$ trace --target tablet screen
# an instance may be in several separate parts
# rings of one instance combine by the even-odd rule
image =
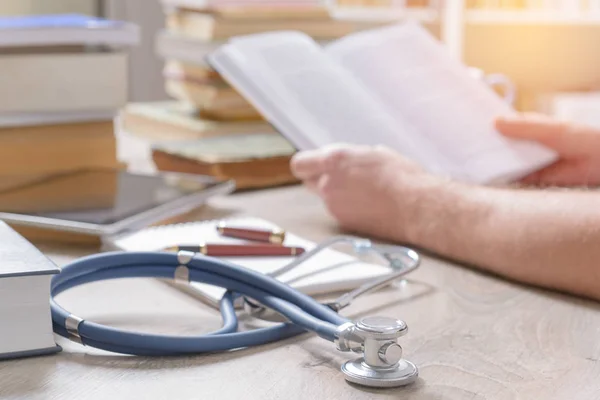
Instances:
[[[123,171],[105,170],[85,170],[42,178],[13,178],[12,182],[0,182],[0,212],[19,214],[102,225],[111,224],[140,213],[218,184],[218,182],[204,178],[181,175],[138,175]]]

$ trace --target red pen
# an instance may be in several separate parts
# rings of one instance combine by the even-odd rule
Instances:
[[[267,230],[250,228],[234,227],[229,226],[224,222],[220,222],[217,226],[217,230],[222,236],[257,241],[275,244],[283,244],[285,237],[285,231],[279,229]]]
[[[189,251],[209,256],[295,256],[305,253],[305,249],[300,247],[291,247],[269,244],[209,244],[201,244],[199,245],[184,245],[169,247],[165,251]]]

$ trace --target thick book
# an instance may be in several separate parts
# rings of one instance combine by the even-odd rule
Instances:
[[[21,177],[46,175],[66,171],[89,168],[118,168],[117,147],[113,121],[94,122],[41,126],[31,126],[11,128],[0,128],[0,189],[5,181],[10,182]]]
[[[14,113],[4,112],[0,112],[0,128],[13,127],[18,127],[67,124],[73,123],[96,122],[101,122],[115,119],[119,111],[115,109],[113,110],[95,110],[75,112],[66,111],[62,112],[35,112],[31,113],[25,112]]]
[[[212,176],[220,180],[235,180],[236,189],[247,189],[262,188],[289,184],[297,182],[290,169],[290,160],[295,152],[294,148],[289,142],[279,135],[269,134],[253,134],[251,135],[237,135],[179,142],[161,143],[154,145],[152,152],[153,160],[157,168],[162,171],[178,172]]]
[[[204,0],[161,0],[162,5],[168,10],[177,9],[184,9],[197,11],[211,14],[224,19],[245,21],[248,20],[269,20],[274,19],[297,20],[295,19],[307,20],[316,19],[321,20],[330,18],[330,13],[328,7],[314,3],[300,2],[287,2],[279,0],[252,2],[214,2],[208,2]]]
[[[205,58],[207,55],[216,50],[226,42],[222,41],[202,41],[189,36],[170,31],[165,29],[160,31],[156,36],[155,45],[155,51],[157,55],[166,60],[175,60],[197,65],[206,65]]]
[[[220,18],[208,13],[202,13],[194,11],[179,10],[167,15],[166,25],[169,30],[195,38],[203,41],[222,40],[236,36],[249,34],[287,29],[300,31],[316,39],[327,40],[338,38],[351,33],[381,25],[381,22],[367,21],[358,21],[327,19],[302,20],[290,19],[240,20]]]
[[[268,124],[264,122],[224,122],[211,120],[203,118],[197,108],[190,104],[176,101],[168,101],[166,102],[130,103],[123,111],[120,119],[123,130],[128,133],[151,140],[179,140],[194,139],[237,134],[268,133],[276,134],[275,130]],[[229,112],[235,113],[235,109]],[[230,114],[232,118],[235,114]]]
[[[226,81],[218,73],[208,66],[191,64],[190,63],[173,60],[167,60],[163,69],[163,77],[166,79],[170,79],[193,82],[199,84],[204,84],[214,86],[220,88],[229,87]]]
[[[128,98],[128,55],[124,52],[92,52],[88,53],[40,54],[0,54],[0,113],[5,114],[13,113],[30,114],[70,112],[88,112],[102,110],[115,110],[124,106]]]
[[[252,121],[264,121],[262,115],[258,113],[254,107],[249,104],[245,104],[238,107],[216,107],[213,105],[203,107],[198,110],[198,116],[205,120],[225,122],[240,122],[244,123]],[[272,129],[270,126],[269,128],[270,132]]]
[[[77,174],[63,173],[34,177],[27,181],[19,184],[13,181],[13,185],[0,190],[0,211],[5,212],[31,215],[48,214],[73,213],[89,211],[90,209],[101,210],[114,208],[117,200],[118,184],[118,175],[93,170],[86,174]]]
[[[467,67],[453,57],[441,43],[416,22],[406,22],[353,34],[322,47],[304,33],[288,31],[250,35],[234,38],[209,56],[209,63],[234,87],[282,134],[300,150],[317,148],[335,142],[346,142],[369,145],[386,145],[415,161],[431,172],[462,181],[477,183],[506,183],[520,178],[553,162],[557,154],[538,144],[505,138],[494,130],[494,119],[500,116],[513,114],[514,110],[489,87],[471,75]]]
[[[231,119],[236,120],[263,120],[262,116],[233,88],[225,82],[217,72],[208,67],[196,65],[171,60],[166,62],[163,72],[166,92],[173,98],[189,103],[199,110],[201,115],[206,116],[210,119],[225,120]],[[227,118],[228,114],[232,118]]]
[[[58,267],[29,242],[4,223],[0,221],[0,276],[0,319],[0,359],[6,359],[49,354],[60,351],[54,340],[50,308],[50,283],[52,276],[60,272]]]
[[[155,51],[157,55],[166,60],[173,60],[194,65],[207,67],[206,57],[228,41],[224,39],[220,40],[206,41],[173,31],[165,29],[159,32],[156,36],[155,45]],[[331,40],[319,40],[320,45],[326,45]]]
[[[101,18],[75,14],[58,14],[56,15],[44,15],[5,17],[0,18],[0,48],[5,47],[59,46],[70,45],[94,45],[113,47],[132,46],[138,44],[140,37],[138,25],[122,21],[114,21]]]
[[[178,78],[170,77],[165,80],[165,90],[172,98],[190,103],[199,109],[214,108],[222,109],[229,108],[245,108],[250,106],[246,100],[234,89],[228,86],[216,84],[199,83],[188,78]]]
[[[248,110],[244,116],[249,120],[262,120],[261,115],[233,88],[214,70],[206,66],[190,64],[171,60],[166,63],[163,71],[166,92],[172,97],[192,104],[198,109],[204,111],[207,116],[221,110],[231,114],[236,111]]]

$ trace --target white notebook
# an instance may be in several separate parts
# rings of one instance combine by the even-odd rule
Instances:
[[[350,290],[374,278],[382,276],[390,272],[388,268],[383,265],[364,262],[342,252],[332,249],[326,249],[293,270],[281,275],[279,279],[306,294],[314,296]],[[135,233],[109,240],[105,245],[106,250],[145,251],[156,251],[170,246],[183,245],[194,245],[200,242],[221,243],[248,243],[247,241],[219,236],[216,227],[218,221],[210,221],[170,225],[148,228]],[[292,261],[294,257],[231,257],[223,259],[253,270],[268,273],[283,266]],[[218,303],[224,292],[222,288],[194,282],[191,287],[194,294],[214,305]],[[265,220],[254,218],[238,218],[226,220],[233,226],[256,228],[281,228]],[[316,244],[287,231],[284,245],[302,247],[308,251]]]

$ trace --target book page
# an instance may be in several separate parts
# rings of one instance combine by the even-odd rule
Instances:
[[[421,140],[414,127],[408,122],[389,115],[384,106],[351,74],[324,53],[321,47],[306,35],[290,32],[281,32],[246,36],[233,39],[229,44],[209,57],[209,62],[289,140],[300,150],[315,148],[335,142],[344,142],[370,145],[383,144],[400,150],[408,157],[437,170],[444,170],[439,155],[435,154]]]
[[[326,51],[365,85],[382,104],[388,114],[396,116],[399,124],[411,123],[435,151],[444,155],[451,165],[452,175],[475,183],[506,182],[516,179],[550,163],[555,157],[554,153],[536,144],[506,139],[494,130],[493,122],[496,117],[513,113],[511,107],[482,82],[471,76],[466,67],[450,56],[445,47],[418,24],[409,22],[363,32],[348,36],[327,46]]]

